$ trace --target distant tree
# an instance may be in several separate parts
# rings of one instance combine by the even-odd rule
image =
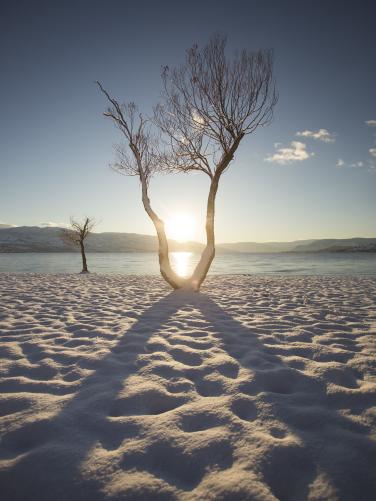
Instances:
[[[85,251],[85,240],[92,230],[96,224],[94,220],[88,217],[86,217],[82,222],[75,220],[72,217],[70,220],[70,228],[65,229],[65,228],[61,230],[60,236],[63,241],[67,243],[72,244],[80,248],[82,260],[82,269],[81,273],[90,273],[87,267],[87,263]]]
[[[126,147],[117,146],[118,160],[113,167],[121,173],[138,176],[141,183],[143,204],[156,229],[159,243],[159,260],[161,274],[174,289],[185,287],[198,291],[205,278],[215,255],[215,238],[214,229],[215,201],[220,179],[232,160],[243,138],[271,121],[277,97],[273,75],[273,60],[271,51],[261,50],[254,52],[244,50],[230,60],[225,53],[226,39],[215,35],[201,51],[196,44],[187,51],[185,65],[171,70],[167,66],[162,69],[163,101],[155,107],[153,118],[145,119],[134,103],[120,104],[97,82],[110,104],[104,115],[111,119],[126,139]],[[210,178],[206,217],[206,246],[191,277],[187,279],[180,277],[172,270],[169,259],[168,245],[163,222],[151,207],[148,191],[150,179],[156,172],[174,172],[201,171]]]

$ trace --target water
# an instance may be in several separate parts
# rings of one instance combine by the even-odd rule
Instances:
[[[339,253],[299,254],[289,253],[253,254],[221,254],[217,255],[208,274],[256,274],[301,275],[351,275],[376,274],[376,253]],[[76,273],[81,270],[81,257],[79,253],[0,253],[0,272],[66,273]],[[159,274],[158,259],[157,255],[153,253],[87,253],[89,271],[100,273],[145,274]],[[186,252],[171,253],[171,262],[177,273],[183,276],[189,275],[199,258],[198,254]]]

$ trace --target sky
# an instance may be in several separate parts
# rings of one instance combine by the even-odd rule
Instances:
[[[93,82],[98,79],[121,102],[135,101],[146,115],[160,98],[162,65],[176,66],[184,62],[185,50],[197,42],[202,47],[215,32],[227,35],[229,57],[238,49],[274,49],[274,70],[279,96],[272,124],[257,130],[243,140],[228,171],[222,176],[216,206],[216,238],[218,242],[257,241],[284,241],[319,238],[376,237],[376,59],[375,2],[263,0],[139,1],[16,1],[1,2],[0,19],[0,224],[29,225],[68,223],[70,217],[92,216],[98,223],[97,230],[153,234],[153,227],[142,207],[139,181],[113,172],[108,165],[114,161],[113,146],[122,140],[118,130],[101,115],[107,104]],[[189,239],[202,241],[209,178],[202,173],[155,176],[150,185],[151,203],[160,216],[170,221],[178,213],[195,222]]]

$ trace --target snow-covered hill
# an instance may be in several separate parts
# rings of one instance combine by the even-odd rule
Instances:
[[[61,228],[53,227],[43,227],[45,228],[24,226],[22,227],[16,227],[0,229],[0,252],[63,252],[76,251],[76,248],[62,241],[60,237],[61,233]],[[87,238],[86,249],[89,252],[153,252],[157,250],[157,236],[128,233],[105,232],[103,233],[93,233]],[[194,242],[183,244],[171,240],[171,250],[181,250],[200,251],[203,246]]]
[[[259,253],[282,252],[317,252],[376,251],[376,238],[353,238],[351,239],[332,239],[302,240],[291,242],[270,242],[264,243],[246,242],[217,244],[217,253]],[[69,245],[60,239],[61,228],[55,227],[31,227],[27,226],[17,227],[5,227],[0,226],[0,252],[62,252],[77,251],[75,247]],[[86,248],[88,252],[157,252],[157,236],[130,233],[104,232],[91,234],[87,240]],[[170,240],[170,251],[182,251],[201,252],[203,248],[202,244],[195,242],[182,243]]]

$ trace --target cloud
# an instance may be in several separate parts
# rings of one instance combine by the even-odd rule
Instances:
[[[372,158],[361,161],[356,161],[352,163],[346,163],[342,158],[337,159],[336,164],[337,169],[342,167],[360,169],[362,170],[366,168],[368,172],[375,173],[376,171],[376,165],[374,159],[376,156],[376,146],[368,149],[370,155]],[[364,123],[369,126],[376,126],[376,120],[368,120]]]
[[[191,115],[193,120],[198,127],[201,128],[206,124],[205,120],[196,109],[193,109],[192,115]]]
[[[339,158],[336,163],[336,167],[340,168],[346,165],[343,159]]]
[[[335,142],[335,135],[327,130],[327,129],[322,128],[317,131],[303,130],[305,131],[297,132],[296,134],[297,136],[311,138],[322,141],[326,143],[331,143]]]
[[[348,163],[346,162],[342,159],[338,159],[336,163],[336,168],[358,169],[362,170],[367,169],[368,172],[376,173],[376,165],[373,160],[373,159],[365,161],[356,161],[352,163]],[[375,152],[375,157],[376,155],[376,150]]]
[[[349,167],[356,168],[360,168],[364,166],[364,163],[362,161],[358,161],[356,162],[355,162],[349,165]]]
[[[306,148],[306,144],[298,141],[292,141],[289,147],[281,148],[283,147],[278,148],[276,153],[265,158],[266,161],[270,162],[274,162],[283,165],[292,163],[298,161],[304,161],[315,154],[307,152]]]
[[[376,173],[376,164],[371,160],[372,161],[368,161],[368,172],[374,174]]]
[[[69,224],[61,222],[41,222],[37,224],[37,226],[42,227],[58,227],[65,228],[69,227]]]

